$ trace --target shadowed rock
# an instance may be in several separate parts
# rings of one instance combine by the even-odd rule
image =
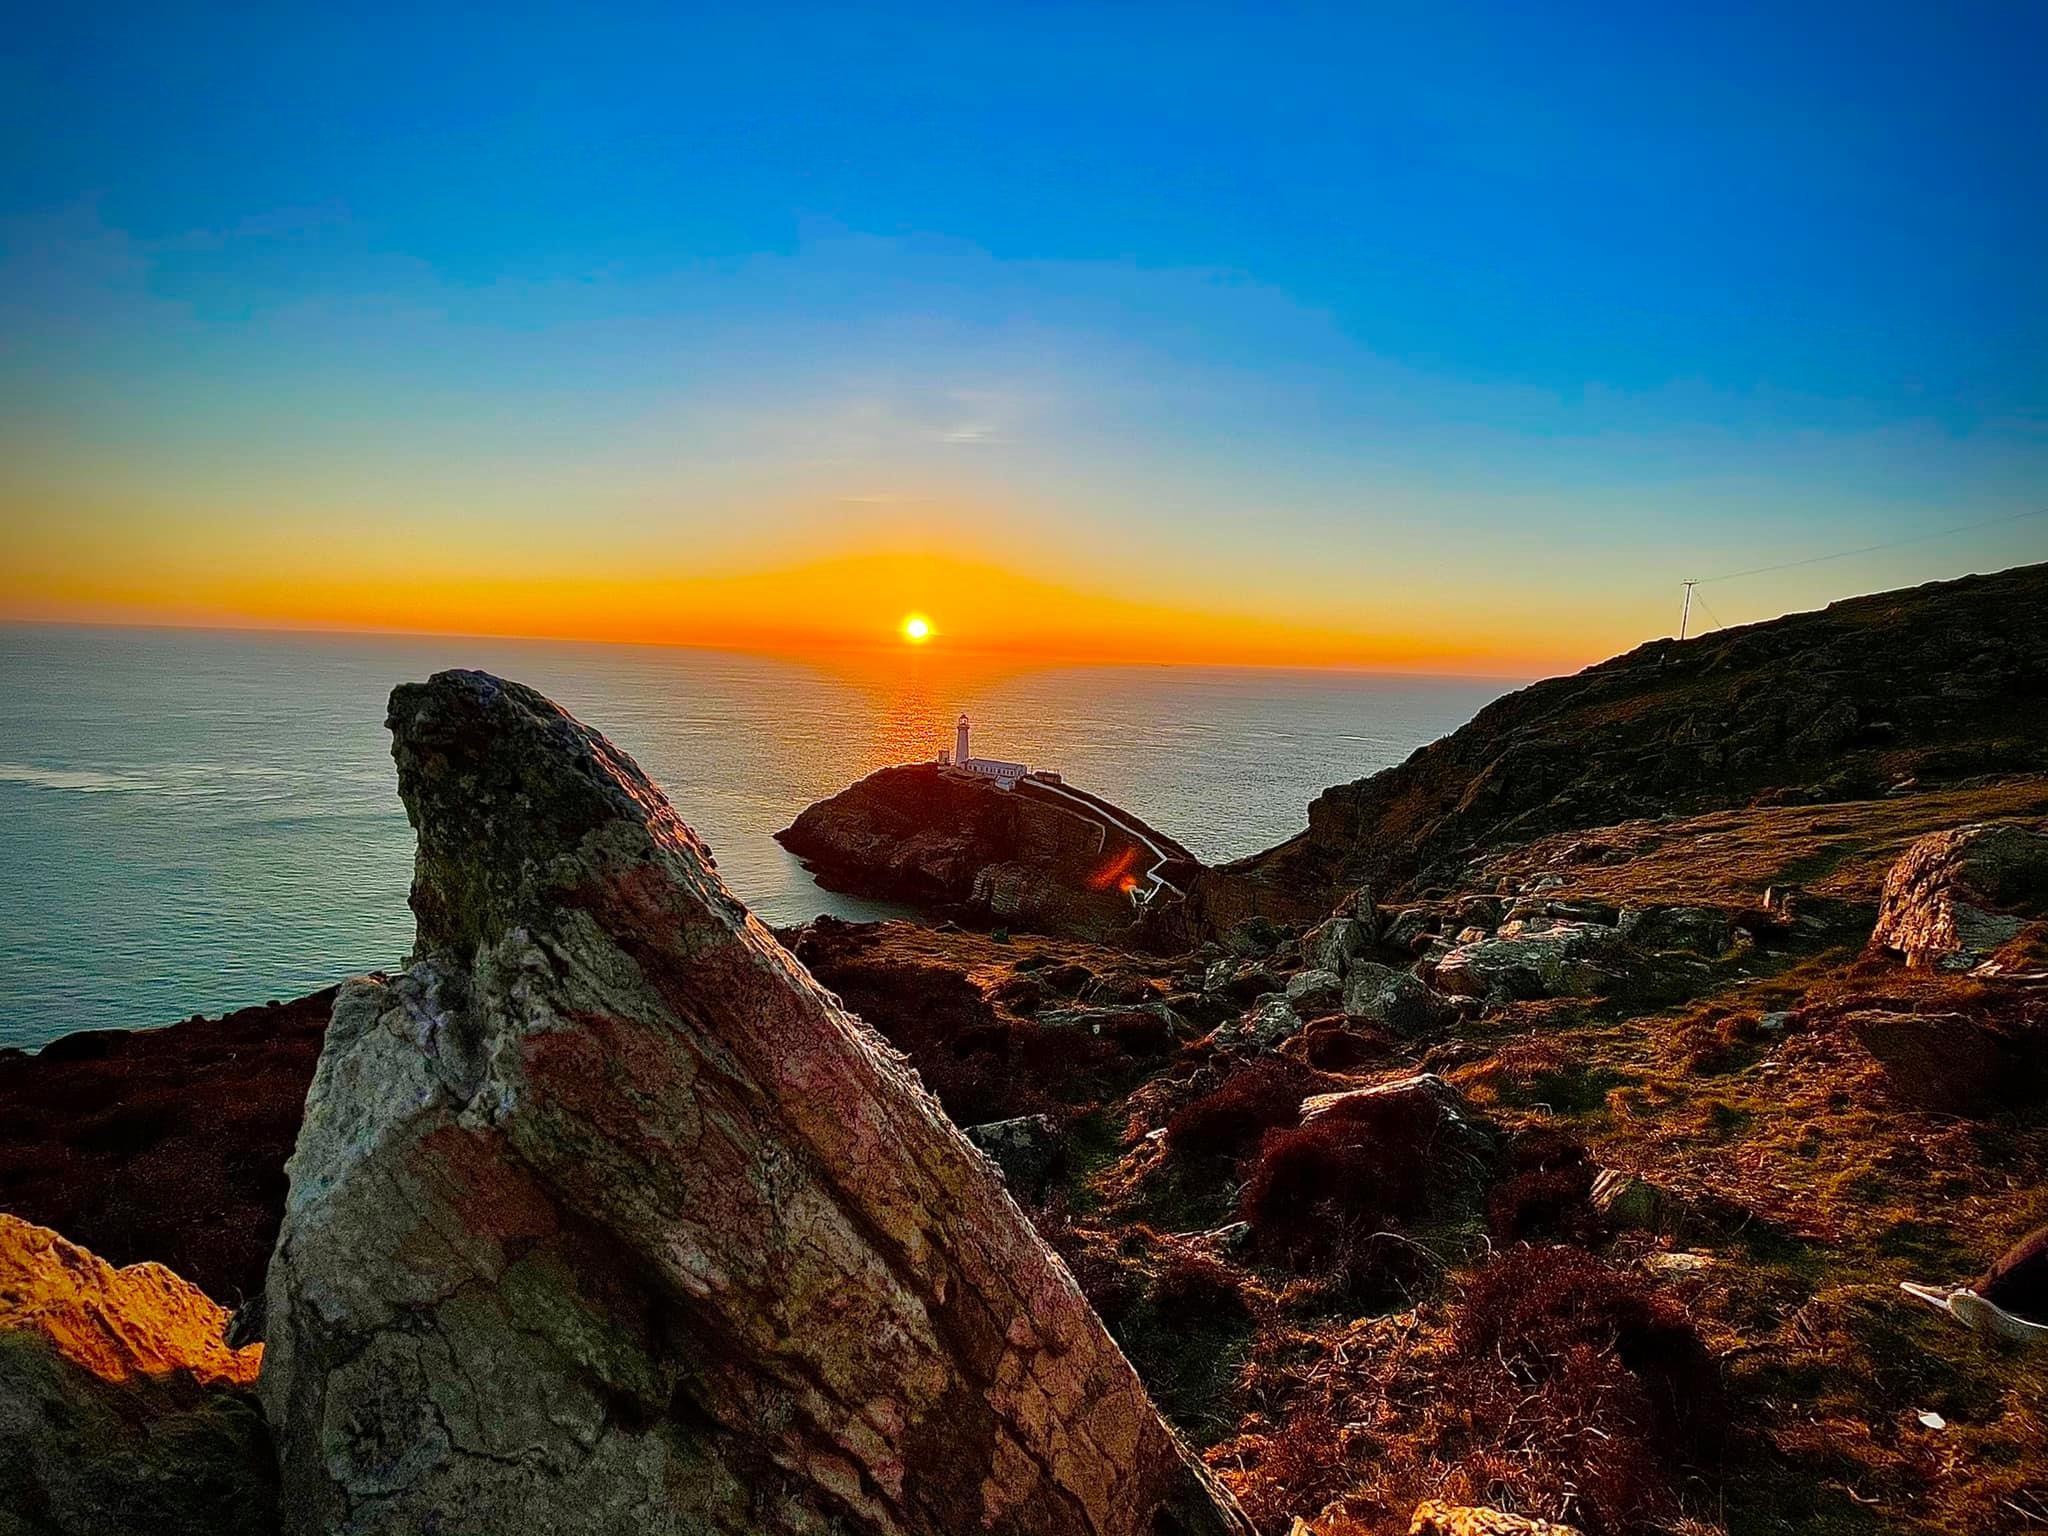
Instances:
[[[1068,1275],[896,1054],[816,983],[722,885],[704,848],[629,758],[530,688],[456,671],[393,692],[390,716],[401,794],[418,835],[416,955],[402,976],[344,986],[309,1099],[269,1287],[269,1348],[261,1387],[277,1436],[288,1531],[823,1533],[1248,1533],[1243,1517],[1175,1440]]]
[[[92,1536],[125,1531],[259,1536],[276,1528],[276,1489],[264,1424],[250,1393],[261,1349],[230,1350],[222,1337],[228,1314],[191,1284],[154,1262],[118,1269],[46,1228],[0,1214],[0,1531]]]

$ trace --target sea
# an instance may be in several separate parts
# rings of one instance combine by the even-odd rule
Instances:
[[[874,919],[894,908],[821,890],[771,836],[807,805],[884,765],[932,758],[966,711],[977,753],[1048,769],[1135,812],[1212,863],[1252,853],[1300,831],[1316,792],[1391,765],[1466,720],[1515,681],[1328,671],[1052,664],[917,648],[794,657],[688,648],[467,638],[0,625],[0,1046],[34,1047],[76,1029],[143,1027],[299,995],[354,973],[399,965],[413,938],[406,898],[414,843],[399,801],[383,716],[390,687],[450,667],[479,667],[536,686],[631,753],[710,846],[725,881],[769,924],[793,924],[823,913]]]

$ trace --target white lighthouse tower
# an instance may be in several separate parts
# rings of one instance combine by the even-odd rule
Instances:
[[[1029,773],[1027,766],[1019,763],[973,757],[971,749],[969,717],[963,712],[957,719],[954,745],[950,754],[942,749],[937,755],[938,766],[993,780],[998,789],[1011,789]]]

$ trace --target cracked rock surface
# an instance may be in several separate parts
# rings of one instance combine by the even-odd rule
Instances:
[[[350,981],[339,994],[290,1169],[291,1189],[270,1276],[262,1396],[277,1439],[285,1531],[786,1533],[1241,1534],[1251,1527],[1160,1420],[1130,1366],[984,1162],[882,1040],[826,993],[722,885],[708,852],[628,757],[534,691],[473,671],[396,689],[389,710],[402,797],[418,836],[415,955],[398,977]]]

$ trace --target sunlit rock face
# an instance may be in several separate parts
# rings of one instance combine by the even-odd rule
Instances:
[[[1901,857],[1887,876],[1872,945],[1900,954],[1910,966],[1965,970],[1980,964],[2048,916],[2048,836],[2014,824],[1968,826],[1918,839]]]
[[[44,1227],[0,1214],[0,1530],[102,1536],[123,1532],[259,1534],[275,1527],[276,1495],[267,1435],[251,1394],[263,1348],[230,1349],[223,1340],[228,1314],[187,1281],[153,1262],[118,1269]]]
[[[288,1531],[1070,1533],[1249,1532],[1241,1515],[1167,1430],[1083,1298],[972,1148],[883,1041],[840,1007],[723,887],[703,846],[627,757],[529,688],[462,671],[396,690],[390,712],[402,797],[418,834],[416,955],[402,976],[344,987],[309,1098],[268,1291],[269,1343],[261,1389],[277,1438]]]

